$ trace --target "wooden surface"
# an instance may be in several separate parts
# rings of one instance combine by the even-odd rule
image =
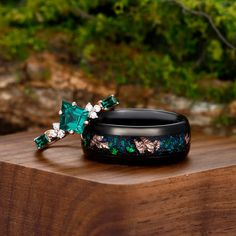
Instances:
[[[88,160],[83,157],[78,136],[71,136],[42,152],[37,152],[32,141],[37,134],[33,133],[23,133],[19,134],[0,137],[0,235],[103,235],[142,235],[146,236],[153,235],[236,235],[236,138],[209,137],[201,135],[193,136],[191,151],[189,157],[180,163],[166,166],[128,166],[104,164]]]

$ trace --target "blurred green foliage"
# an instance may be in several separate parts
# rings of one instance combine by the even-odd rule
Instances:
[[[164,1],[156,0],[95,0],[91,1],[81,0],[6,0],[0,2],[0,54],[1,60],[25,60],[32,52],[46,50],[70,54],[71,62],[78,64],[89,74],[97,78],[108,81],[112,80],[119,84],[140,84],[147,87],[153,87],[160,91],[169,91],[195,99],[202,99],[226,102],[236,99],[236,50],[229,47],[220,39],[207,18],[201,15],[191,13],[191,11],[202,12],[210,17],[215,26],[231,44],[236,45],[236,1],[211,0],[201,1],[182,0],[176,1],[168,0]],[[229,81],[226,86],[219,86],[215,81],[219,79]]]
[[[221,115],[217,117],[216,117],[213,122],[213,124],[220,126],[228,127],[235,126],[236,124],[236,118],[228,115]]]

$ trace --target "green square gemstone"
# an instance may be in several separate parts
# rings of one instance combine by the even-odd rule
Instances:
[[[61,109],[62,113],[60,116],[60,128],[65,131],[73,131],[79,134],[83,133],[84,127],[85,127],[84,122],[87,120],[89,112],[77,106],[72,106],[72,104],[68,102],[64,101],[63,100]]]
[[[101,104],[104,109],[108,109],[113,107],[114,106],[118,104],[118,100],[115,98],[116,97],[112,95],[102,100]]]
[[[49,140],[46,134],[42,134],[44,135],[41,135],[35,138],[34,141],[38,149],[41,149],[45,147],[49,142]]]

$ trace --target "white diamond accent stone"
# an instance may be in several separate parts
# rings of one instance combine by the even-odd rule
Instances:
[[[93,119],[98,118],[97,113],[93,111],[89,113],[89,118]]]
[[[59,130],[57,134],[57,137],[61,139],[65,136],[65,131],[63,130]]]
[[[59,130],[60,128],[60,123],[53,123],[53,129],[55,130]]]
[[[95,113],[96,112],[100,112],[101,111],[101,107],[99,105],[95,105],[94,108]]]
[[[54,138],[58,137],[57,136],[57,131],[53,130],[49,130],[48,132],[48,136]]]
[[[89,111],[90,113],[93,109],[93,107],[91,103],[89,103],[85,106],[85,110]]]

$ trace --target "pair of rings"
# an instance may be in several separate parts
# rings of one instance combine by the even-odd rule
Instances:
[[[94,106],[89,102],[84,108],[79,107],[75,101],[71,103],[66,101],[62,101],[61,109],[59,112],[60,118],[60,122],[53,123],[53,128],[46,131],[41,135],[35,138],[34,141],[38,149],[43,149],[47,147],[51,144],[66,137],[67,135],[76,133],[82,135],[84,131],[86,125],[88,125],[91,120],[98,118],[99,114],[105,111],[110,110],[120,103],[114,95],[111,95],[106,98],[97,102]]]

